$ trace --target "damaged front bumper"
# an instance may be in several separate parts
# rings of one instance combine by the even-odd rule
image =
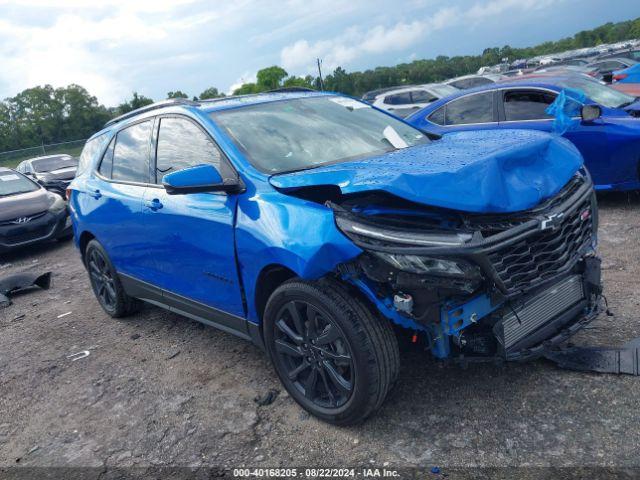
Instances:
[[[366,294],[383,314],[399,325],[424,332],[432,353],[439,358],[499,358],[516,361],[540,357],[546,350],[564,341],[598,315],[601,294],[600,261],[595,255],[597,223],[597,207],[591,182],[586,174],[579,174],[557,195],[531,211],[500,215],[465,215],[462,221],[466,228],[457,244],[446,244],[447,237],[416,235],[434,245],[418,245],[405,242],[406,233],[395,230],[388,234],[374,234],[376,226],[361,214],[338,207],[334,208],[339,226],[365,253],[351,263],[340,266],[340,274]]]

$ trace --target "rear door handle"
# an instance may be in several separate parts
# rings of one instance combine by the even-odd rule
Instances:
[[[156,211],[162,208],[163,204],[157,199],[154,199],[150,201],[145,201],[144,206],[154,211]]]
[[[97,189],[88,194],[91,196],[95,199],[97,199],[101,198],[102,194],[101,194],[100,190]]]

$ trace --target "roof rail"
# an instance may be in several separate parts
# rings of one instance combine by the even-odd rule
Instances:
[[[143,113],[170,106],[179,105],[187,105],[196,106],[200,105],[199,102],[181,98],[174,99],[169,99],[151,104],[131,111],[110,120],[104,125],[104,128],[115,124]]]
[[[312,92],[316,91],[315,89],[307,87],[297,86],[292,86],[288,87],[282,87],[271,90],[269,90],[264,93],[277,93],[298,92]]]

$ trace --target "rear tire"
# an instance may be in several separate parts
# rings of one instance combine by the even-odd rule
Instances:
[[[92,288],[97,299],[104,311],[113,318],[120,318],[131,314],[138,310],[140,305],[140,301],[127,295],[124,290],[116,271],[111,262],[106,252],[100,243],[94,239],[88,243],[84,253],[85,264],[90,280]]]
[[[265,311],[263,328],[266,348],[278,375],[290,395],[305,409],[318,418],[336,425],[359,424],[381,407],[390,389],[397,379],[399,370],[399,353],[396,338],[387,320],[374,313],[373,309],[359,298],[349,293],[343,285],[331,280],[309,282],[295,279],[285,283],[276,289],[268,301]]]

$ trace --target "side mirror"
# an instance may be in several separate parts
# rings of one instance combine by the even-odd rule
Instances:
[[[584,105],[581,109],[581,115],[582,121],[587,122],[593,121],[601,117],[602,111],[599,105]]]
[[[168,194],[181,194],[201,192],[217,192],[221,191],[228,192],[240,191],[241,186],[240,182],[235,180],[231,181],[223,179],[218,171],[213,165],[203,164],[170,173],[164,176],[162,183]]]

